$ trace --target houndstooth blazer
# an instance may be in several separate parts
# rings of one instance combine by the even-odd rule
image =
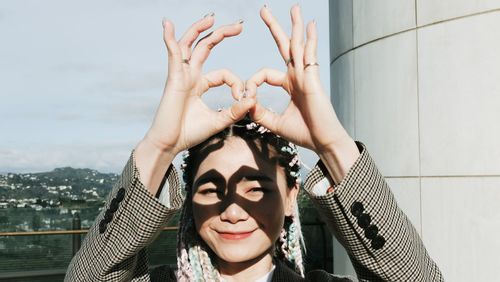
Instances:
[[[308,175],[304,184],[305,189],[332,232],[347,251],[353,264],[359,281],[444,281],[439,268],[429,256],[415,228],[398,206],[388,186],[362,142],[356,142],[361,154],[343,180],[335,187],[333,192],[319,195],[313,191],[319,182],[324,180],[328,173],[320,161]],[[170,206],[166,206],[148,192],[140,180],[138,169],[135,165],[134,151],[131,156],[118,180],[107,199],[105,211],[101,212],[90,229],[79,251],[71,261],[66,274],[65,281],[175,281],[174,270],[164,266],[149,271],[147,257],[147,247],[156,237],[162,224],[169,220],[182,205],[181,186],[176,169],[171,165],[165,176],[169,186]],[[278,265],[273,276],[273,281],[357,281],[354,277],[349,278],[333,275],[320,270],[307,273],[305,280],[297,277],[283,265]]]

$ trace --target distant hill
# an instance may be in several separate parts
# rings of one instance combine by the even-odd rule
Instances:
[[[49,172],[27,173],[8,173],[0,176],[0,200],[5,201],[11,199],[22,199],[35,198],[47,200],[55,200],[62,198],[75,200],[82,199],[102,199],[107,195],[118,178],[118,174],[108,173],[102,173],[96,170],[84,168],[61,167],[63,168],[57,168]]]

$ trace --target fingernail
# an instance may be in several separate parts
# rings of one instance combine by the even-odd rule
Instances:
[[[314,18],[312,22],[314,26],[315,24],[316,26],[316,20]]]
[[[266,4],[264,4],[264,8],[269,9],[267,10],[271,11],[270,7]]]
[[[165,27],[165,22],[166,24],[167,19],[168,18],[164,17],[162,19],[162,26]]]
[[[203,16],[203,18],[209,17],[213,17],[215,14],[216,13],[213,12],[209,13]]]
[[[241,24],[245,22],[243,21],[245,20],[241,19],[236,23]]]

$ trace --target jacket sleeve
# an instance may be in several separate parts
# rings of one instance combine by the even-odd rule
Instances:
[[[115,184],[106,202],[105,207],[95,220],[88,233],[79,251],[72,260],[66,273],[65,281],[150,281],[147,258],[146,246],[151,243],[159,232],[162,225],[170,219],[182,204],[181,187],[176,170],[172,165],[164,176],[169,188],[169,205],[164,205],[155,197],[149,193],[140,178],[135,162],[134,152],[133,151],[121,175]]]
[[[324,182],[328,174],[325,165],[320,161],[308,175],[304,184],[305,189],[314,204],[337,239],[345,247],[360,281],[443,281],[442,275],[437,265],[429,256],[417,231],[406,216],[398,206],[384,178],[379,171],[363,143],[355,141],[361,154],[342,181],[334,187],[333,192],[319,191],[320,182]]]

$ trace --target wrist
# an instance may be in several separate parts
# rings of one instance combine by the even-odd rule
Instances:
[[[360,154],[356,144],[352,138],[347,135],[346,137],[338,139],[338,141],[323,147],[318,153],[319,157],[325,165],[334,181],[337,184],[341,182],[347,174],[347,173],[358,158]]]
[[[164,176],[176,155],[175,151],[160,148],[146,137],[138,143],[135,149],[134,155],[135,155],[136,166],[139,172],[141,182],[144,184],[147,189],[153,196],[157,193]]]

